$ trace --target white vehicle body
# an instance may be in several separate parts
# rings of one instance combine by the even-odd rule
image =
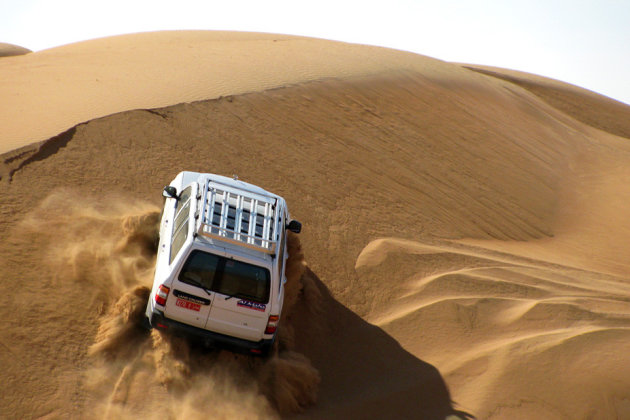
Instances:
[[[153,286],[146,310],[146,316],[151,326],[159,329],[201,337],[206,343],[257,354],[265,354],[272,348],[284,300],[285,266],[288,255],[286,243],[287,228],[299,233],[301,225],[296,221],[291,221],[284,199],[261,188],[241,181],[217,175],[181,171],[165,190],[165,203],[160,225],[160,235]]]

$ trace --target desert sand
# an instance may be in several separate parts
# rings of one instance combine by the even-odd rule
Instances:
[[[630,107],[586,90],[539,76],[488,67],[450,63],[395,50],[281,35],[213,32],[155,32],[94,40],[27,54],[0,58],[1,149],[0,238],[0,375],[0,418],[271,418],[566,419],[630,417],[630,191]],[[183,169],[237,176],[284,196],[304,232],[292,240],[286,308],[282,317],[277,356],[264,360],[200,348],[187,341],[141,330],[138,325],[152,279],[153,243],[161,202],[161,188]]]

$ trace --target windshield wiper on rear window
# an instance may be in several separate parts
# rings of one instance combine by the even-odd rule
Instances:
[[[256,302],[260,301],[258,297],[242,293],[237,293],[232,296]]]
[[[184,280],[180,280],[188,284],[190,284],[198,287],[203,289],[208,295],[212,295],[212,291],[206,287],[196,280],[192,279],[188,277],[183,277],[186,279]]]
[[[256,301],[258,299],[254,296],[253,296],[241,293],[234,293],[236,294],[226,296],[225,300],[229,300],[229,299],[234,297],[244,299]]]

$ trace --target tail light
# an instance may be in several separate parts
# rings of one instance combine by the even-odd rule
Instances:
[[[269,318],[265,331],[265,334],[272,334],[276,332],[279,321],[279,316],[277,315],[270,315]]]
[[[164,285],[160,285],[157,292],[155,296],[155,301],[158,305],[165,306],[168,295],[170,289]]]

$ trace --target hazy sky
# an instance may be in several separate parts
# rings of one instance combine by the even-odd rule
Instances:
[[[448,61],[483,64],[531,72],[575,84],[630,104],[630,0],[478,0],[474,1],[424,0],[335,1],[227,0],[110,0],[106,1],[74,0],[0,0],[0,41],[19,45],[35,51],[73,42],[117,34],[168,29],[200,29],[253,31],[292,34],[383,46],[415,52]]]

